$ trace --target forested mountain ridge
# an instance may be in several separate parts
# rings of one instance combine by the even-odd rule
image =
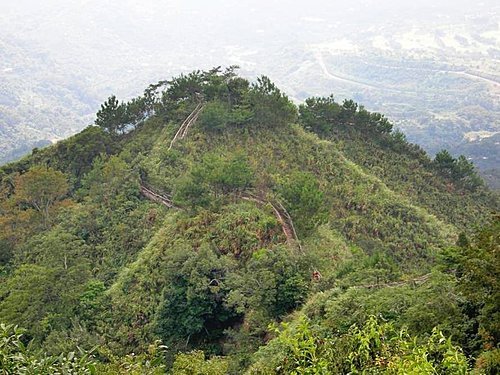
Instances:
[[[8,325],[2,327],[1,366],[9,372],[52,373],[72,368],[76,373],[268,374],[273,373],[322,374],[351,372],[436,373],[494,373],[498,367],[498,216],[499,198],[485,187],[471,163],[442,151],[433,161],[417,146],[408,143],[383,115],[369,112],[351,100],[338,103],[332,98],[311,98],[298,108],[265,76],[250,84],[231,69],[194,72],[149,86],[142,96],[123,104],[113,96],[101,106],[95,125],[72,137],[1,168],[0,236],[0,320]],[[23,336],[12,325],[26,328]]]

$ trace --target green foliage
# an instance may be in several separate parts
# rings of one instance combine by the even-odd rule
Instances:
[[[147,99],[144,97],[138,97],[133,99],[126,103],[126,109],[125,120],[126,128],[129,127],[135,128],[142,124],[150,116],[152,111],[148,106]]]
[[[194,207],[201,206],[206,206],[210,203],[209,192],[208,187],[204,186],[201,181],[197,180],[196,174],[193,175],[180,177],[176,182],[174,197],[174,201],[183,205],[188,206]]]
[[[243,126],[249,121],[252,115],[251,111],[244,105],[240,105],[231,107],[229,103],[226,103],[220,100],[218,100],[207,103],[204,107],[199,119],[200,127],[205,131],[211,132],[223,130],[230,126]]]
[[[317,179],[311,173],[303,172],[293,172],[279,187],[278,192],[283,198],[286,206],[292,217],[296,219],[295,223],[300,234],[308,234],[313,229],[319,225],[327,221],[328,215],[328,208],[325,202],[325,197],[319,186]]]
[[[178,180],[174,196],[175,200],[182,204],[191,206],[206,205],[210,200],[209,195],[216,199],[223,195],[231,193],[237,193],[243,191],[251,186],[254,178],[253,173],[245,155],[240,153],[232,154],[225,156],[215,153],[210,153],[205,155],[200,163],[193,167],[188,175],[182,177]]]
[[[472,237],[471,228],[488,220],[488,211],[498,209],[498,199],[480,186],[469,190],[473,168],[467,160],[440,155],[434,163],[421,149],[408,143],[383,115],[370,112],[350,99],[338,105],[333,98],[310,98],[299,109],[299,126],[296,107],[266,76],[251,85],[231,68],[195,72],[149,86],[143,95],[124,104],[111,97],[98,112],[98,126],[0,169],[0,319],[27,327],[32,346],[49,354],[36,353],[36,361],[73,350],[75,346],[87,349],[96,346],[96,373],[109,374],[206,373],[242,373],[252,365],[250,373],[464,373],[464,357],[455,345],[460,344],[479,370],[494,373],[497,365],[498,321],[497,264],[498,224]],[[205,107],[189,133],[171,151],[167,148],[179,125],[200,102]],[[301,248],[286,243],[289,225],[275,210],[282,202],[299,234]],[[176,208],[167,208],[144,193],[143,186],[174,200]],[[267,326],[288,320],[274,341]],[[373,320],[372,314],[388,321]]]
[[[162,375],[166,373],[165,356],[166,346],[162,345],[161,341],[157,340],[148,346],[147,350],[143,353],[137,354],[133,353],[120,357],[115,355],[108,350],[100,348],[98,353],[102,360],[95,365],[95,374],[104,375],[116,375],[120,374],[129,375]]]
[[[168,87],[165,91],[162,99],[164,103],[168,102],[179,103],[182,101],[197,98],[195,97],[203,92],[203,72],[199,71],[194,71],[186,75],[182,74],[178,77],[174,78],[168,82]]]
[[[75,297],[82,292],[82,286],[88,277],[85,268],[79,265],[67,269],[31,264],[24,264],[18,268],[8,280],[0,286],[0,320],[30,327],[30,332],[37,341],[42,341],[50,330],[64,329],[68,327],[73,312],[72,308],[76,305]]]
[[[477,358],[476,365],[477,371],[473,373],[491,375],[498,374],[500,370],[500,349],[496,348],[495,349],[487,351],[483,353]]]
[[[95,370],[95,363],[90,357],[89,353],[82,352],[77,354],[75,352],[71,352],[57,356],[48,356],[35,352],[31,349],[30,345],[26,346],[22,340],[24,331],[13,325],[6,325],[2,323],[0,326],[0,369],[1,373],[6,375],[29,374],[45,375],[62,374],[76,374],[80,375],[93,374],[98,374]]]
[[[210,131],[224,129],[227,125],[230,119],[229,111],[226,105],[218,101],[206,104],[200,116],[199,121],[202,129]]]
[[[158,312],[156,319],[157,332],[167,345],[183,342],[185,346],[199,345],[205,341],[213,342],[220,337],[224,329],[231,325],[233,321],[237,318],[237,314],[223,305],[223,301],[228,292],[225,281],[228,270],[232,268],[230,260],[224,257],[219,257],[207,246],[203,246],[198,252],[190,254],[177,254],[166,266],[172,273],[169,278],[170,279],[163,292],[163,302]]]
[[[133,171],[124,160],[116,156],[112,156],[108,161],[103,158],[97,158],[94,162],[92,170],[86,175],[82,182],[82,187],[80,194],[85,195],[94,202],[99,204],[104,207],[108,207],[118,201],[126,201],[137,195],[139,189],[137,172]]]
[[[158,224],[163,214],[162,208],[155,205],[150,205],[140,200],[139,191],[139,179],[138,172],[132,169],[129,164],[119,157],[113,156],[107,160],[98,157],[94,162],[93,168],[85,177],[82,182],[82,188],[77,192],[82,202],[81,206],[69,214],[64,226],[86,241],[92,248],[88,252],[92,254],[93,268],[95,273],[107,281],[115,275],[118,270],[133,259],[135,255],[146,243]]]
[[[308,292],[310,275],[307,266],[307,261],[296,256],[281,248],[277,248],[271,251],[264,249],[254,253],[251,259],[247,262],[245,270],[232,275],[228,280],[230,287],[227,303],[241,313],[251,311],[260,311],[260,315],[264,318],[263,326],[252,327],[252,329],[265,328],[269,319],[281,318],[295,309],[304,302]]]
[[[231,254],[241,262],[245,262],[255,255],[255,251],[260,251],[263,247],[270,246],[281,239],[281,229],[278,224],[276,219],[269,210],[265,212],[254,205],[250,203],[241,203],[227,206],[218,213],[212,216],[214,220],[209,232],[206,238],[210,240],[221,254]]]
[[[464,307],[471,318],[477,320],[477,333],[481,339],[483,350],[495,349],[500,341],[500,307],[498,303],[500,296],[500,256],[499,252],[500,240],[500,217],[497,215],[492,218],[491,224],[482,229],[471,239],[471,243],[459,248],[459,255],[456,267],[458,275],[459,289],[466,298],[468,302]]]
[[[20,264],[27,263],[35,263],[56,268],[69,269],[72,267],[83,267],[88,261],[87,259],[89,250],[85,242],[73,234],[67,232],[60,226],[49,231],[33,237],[26,245],[22,247],[17,255],[16,262]]]
[[[68,192],[68,185],[66,176],[60,172],[49,168],[39,167],[33,167],[26,173],[17,177],[14,182],[15,190],[15,200],[20,204],[27,204],[37,211],[43,218],[43,222],[47,228],[50,224],[51,216],[50,211],[55,202],[63,198]]]
[[[453,158],[447,150],[443,150],[437,153],[433,162],[435,168],[444,176],[451,179],[456,182],[471,190],[475,190],[484,185],[484,183],[477,173],[472,162],[468,161],[462,154],[457,159]]]
[[[434,162],[436,166],[441,172],[442,174],[446,174],[451,177],[452,177],[452,172],[454,168],[456,161],[452,156],[447,150],[443,150],[438,153],[435,156]]]
[[[12,258],[30,237],[44,230],[49,230],[52,225],[56,224],[58,214],[71,203],[62,199],[68,192],[68,185],[66,177],[63,173],[49,168],[35,166],[22,175],[16,174],[8,178],[6,182],[0,189],[2,196],[0,200],[0,243],[1,257],[6,265],[11,262]]]
[[[182,74],[180,76],[168,81],[161,82],[151,88],[166,86],[165,90],[161,94],[161,100],[157,101],[156,105],[157,111],[161,116],[170,117],[174,111],[180,109],[186,103],[195,101],[204,100],[215,103],[226,104],[226,109],[234,111],[245,107],[245,100],[249,85],[248,81],[240,77],[236,76],[235,71],[239,67],[235,66],[231,66],[221,73],[221,68],[215,68],[208,71],[195,71],[186,75]]]
[[[487,210],[475,210],[479,201],[486,207],[498,207],[497,199],[484,191],[481,183],[471,174],[464,177],[464,172],[458,173],[464,178],[450,185],[451,174],[439,173],[434,163],[421,148],[408,142],[398,131],[390,133],[377,130],[377,123],[383,128],[387,122],[376,114],[367,114],[365,110],[352,101],[345,101],[341,107],[331,98],[312,98],[300,107],[301,116],[300,121],[303,127],[314,131],[323,138],[331,141],[340,146],[343,156],[354,162],[367,173],[376,177],[394,192],[409,199],[414,205],[424,208],[442,220],[450,222],[464,230],[478,224],[485,224]],[[461,170],[466,171],[470,162],[461,158]],[[456,168],[452,161],[451,167]]]
[[[417,374],[428,373],[465,374],[469,371],[466,357],[439,331],[434,329],[427,340],[420,342],[416,337],[412,337],[404,330],[396,331],[391,324],[377,321],[374,317],[370,317],[361,328],[354,324],[345,335],[331,337],[328,333],[318,333],[305,318],[300,318],[296,324],[283,324],[281,330],[277,330],[278,337],[273,344],[278,350],[273,363],[258,362],[250,369],[249,374],[324,374],[339,373],[362,374]]]
[[[81,179],[92,167],[93,160],[100,155],[109,155],[115,153],[119,147],[110,134],[97,126],[90,126],[77,134],[67,139],[58,142],[52,147],[41,150],[31,156],[34,162],[41,165],[46,165],[54,169],[64,172],[70,176],[70,181],[78,187]]]
[[[241,315],[229,303],[228,290],[235,288],[240,276],[235,274],[238,263],[244,264],[254,251],[274,240],[280,230],[272,216],[249,203],[242,203],[224,208],[223,212],[213,213],[200,211],[196,217],[188,220],[178,220],[178,225],[159,237],[154,244],[126,274],[119,284],[120,292],[115,298],[115,305],[129,317],[139,317],[119,330],[123,335],[136,336],[139,341],[143,333],[161,329],[168,335],[164,341],[172,348],[179,347],[184,349],[189,336],[189,347],[218,341],[217,337],[224,337],[224,329],[239,323]],[[287,251],[283,249],[280,256],[261,261],[250,269],[246,278],[250,279],[252,273],[260,272],[271,281],[261,288],[252,280],[252,288],[264,298],[269,296],[264,305],[260,307],[257,297],[247,311],[257,308],[268,316],[278,308],[294,308],[305,296],[304,287],[296,281],[296,267],[287,257]],[[165,299],[144,301],[140,296],[151,288],[164,288]],[[277,275],[263,273],[270,266],[275,267]],[[238,294],[247,293],[248,286],[243,284]],[[211,344],[209,351],[220,351],[217,344]],[[262,331],[270,320],[266,320],[257,329]],[[190,250],[192,246],[196,249],[197,254]],[[149,325],[153,318],[155,327]],[[136,324],[142,329],[136,329]]]
[[[468,371],[467,360],[457,347],[453,346],[450,339],[445,338],[441,332],[435,329],[425,343],[419,344],[417,339],[412,337],[404,330],[397,332],[390,324],[377,322],[375,318],[371,317],[362,329],[353,326],[347,336],[349,356],[348,361],[351,373],[377,373],[379,369],[386,369],[387,373],[404,374],[438,373],[461,374],[465,375]]]
[[[290,325],[282,322],[281,329],[275,327],[275,332],[279,334],[280,344],[287,348],[288,352],[284,362],[276,368],[276,373],[299,375],[328,374],[333,354],[332,349],[322,343],[322,340],[314,336],[306,319],[300,319],[295,329],[292,331]]]
[[[2,323],[0,327],[0,372],[5,375],[32,374],[43,375],[66,374],[84,375],[88,374],[113,375],[121,374],[134,375],[156,375],[165,374],[164,354],[165,348],[158,340],[149,346],[147,353],[136,355],[132,354],[122,357],[118,357],[105,350],[96,347],[87,352],[80,349],[76,352],[61,353],[55,356],[51,356],[39,351],[34,350],[31,344],[26,345],[23,339],[24,331],[13,325],[6,325]],[[94,357],[98,355],[102,361],[98,363]]]
[[[85,288],[79,298],[75,311],[79,318],[85,323],[88,328],[93,329],[97,328],[99,321],[102,317],[106,307],[106,294],[105,296],[106,286],[102,281],[96,280],[89,280],[85,286]]]
[[[173,375],[222,375],[228,373],[228,363],[224,358],[218,357],[213,357],[209,359],[205,359],[205,354],[201,351],[193,351],[189,353],[181,353],[176,356],[171,373]]]
[[[106,102],[101,105],[101,109],[97,112],[96,117],[95,124],[100,127],[112,134],[122,132],[124,128],[125,116],[126,109],[124,104],[119,102],[116,97],[117,96],[111,95]]]
[[[295,122],[297,115],[296,107],[291,103],[286,95],[282,93],[268,77],[262,76],[252,86],[248,94],[248,101],[253,114],[251,121],[254,125],[274,127],[277,128],[285,126]]]
[[[469,338],[463,335],[469,322],[461,310],[462,298],[456,294],[456,285],[453,277],[439,273],[428,275],[428,279],[419,286],[419,281],[395,282],[381,280],[379,269],[362,268],[350,275],[337,275],[337,284],[340,288],[333,288],[325,292],[305,305],[304,311],[308,316],[321,324],[325,329],[345,333],[352,324],[360,325],[372,315],[383,317],[399,328],[406,326],[411,333],[422,334],[430,332],[437,324],[446,335],[452,335],[456,341],[464,345]],[[354,259],[354,263],[363,263],[358,259]]]
[[[341,105],[335,102],[333,95],[326,97],[314,97],[306,99],[305,104],[299,105],[300,120],[303,126],[307,129],[322,135],[329,135],[335,128],[348,127],[354,127],[374,133],[385,134],[390,134],[392,130],[392,125],[385,116],[379,113],[371,113],[362,106],[358,106],[358,104],[351,100],[345,100]]]
[[[149,111],[145,97],[140,97],[132,99],[130,102],[124,103],[125,102],[120,103],[115,95],[111,95],[101,106],[101,109],[97,112],[96,117],[95,124],[111,135],[119,135],[127,132],[141,124],[148,117]]]
[[[328,97],[314,97],[306,99],[305,104],[300,104],[299,109],[300,119],[306,128],[311,130],[316,133],[322,134],[329,133],[331,130],[332,124],[339,120],[342,109],[340,105],[336,103],[332,95]]]

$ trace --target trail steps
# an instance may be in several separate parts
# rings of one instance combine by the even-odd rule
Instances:
[[[300,243],[291,217],[281,202],[277,201],[273,202],[267,201],[252,194],[246,193],[240,197],[245,200],[255,202],[261,205],[270,205],[281,226],[286,239],[287,244],[291,246],[295,246],[302,251]],[[172,201],[171,195],[165,194],[161,194],[148,187],[144,183],[140,183],[140,191],[143,196],[152,201],[162,204],[168,208],[176,208]]]
[[[287,241],[287,244],[291,246],[297,246],[301,251],[302,249],[291,217],[283,205],[278,201],[273,202],[267,201],[252,194],[247,193],[241,196],[242,199],[255,202],[261,205],[269,204],[273,210],[276,217],[281,225],[282,229]]]
[[[172,201],[170,196],[166,194],[161,194],[154,191],[143,184],[141,182],[140,187],[140,191],[143,196],[150,200],[164,205],[168,208],[172,208],[175,207]]]
[[[200,114],[204,107],[204,103],[200,101],[195,108],[184,121],[181,125],[173,138],[170,143],[168,150],[170,150],[173,146],[177,139],[183,139],[187,134],[187,132],[191,125],[196,122]]]

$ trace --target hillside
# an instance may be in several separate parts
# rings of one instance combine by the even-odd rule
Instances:
[[[486,188],[470,162],[442,151],[433,161],[420,147],[409,143],[382,114],[371,113],[353,101],[336,102],[332,97],[309,99],[298,108],[266,76],[252,83],[236,75],[234,68],[192,72],[148,87],[143,95],[125,103],[109,97],[96,115],[96,124],[76,135],[0,168],[0,318],[5,344],[0,345],[0,364],[13,374],[28,369],[36,373],[52,373],[70,368],[79,373],[120,374],[240,374],[321,374],[369,371],[401,374],[412,368],[440,373],[493,372],[498,368],[498,256],[498,197]],[[26,328],[23,336],[11,324]]]

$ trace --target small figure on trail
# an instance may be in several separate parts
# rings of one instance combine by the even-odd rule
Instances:
[[[312,280],[316,282],[319,282],[320,281],[322,277],[320,272],[318,270],[314,270],[316,271],[313,271],[312,276]]]

